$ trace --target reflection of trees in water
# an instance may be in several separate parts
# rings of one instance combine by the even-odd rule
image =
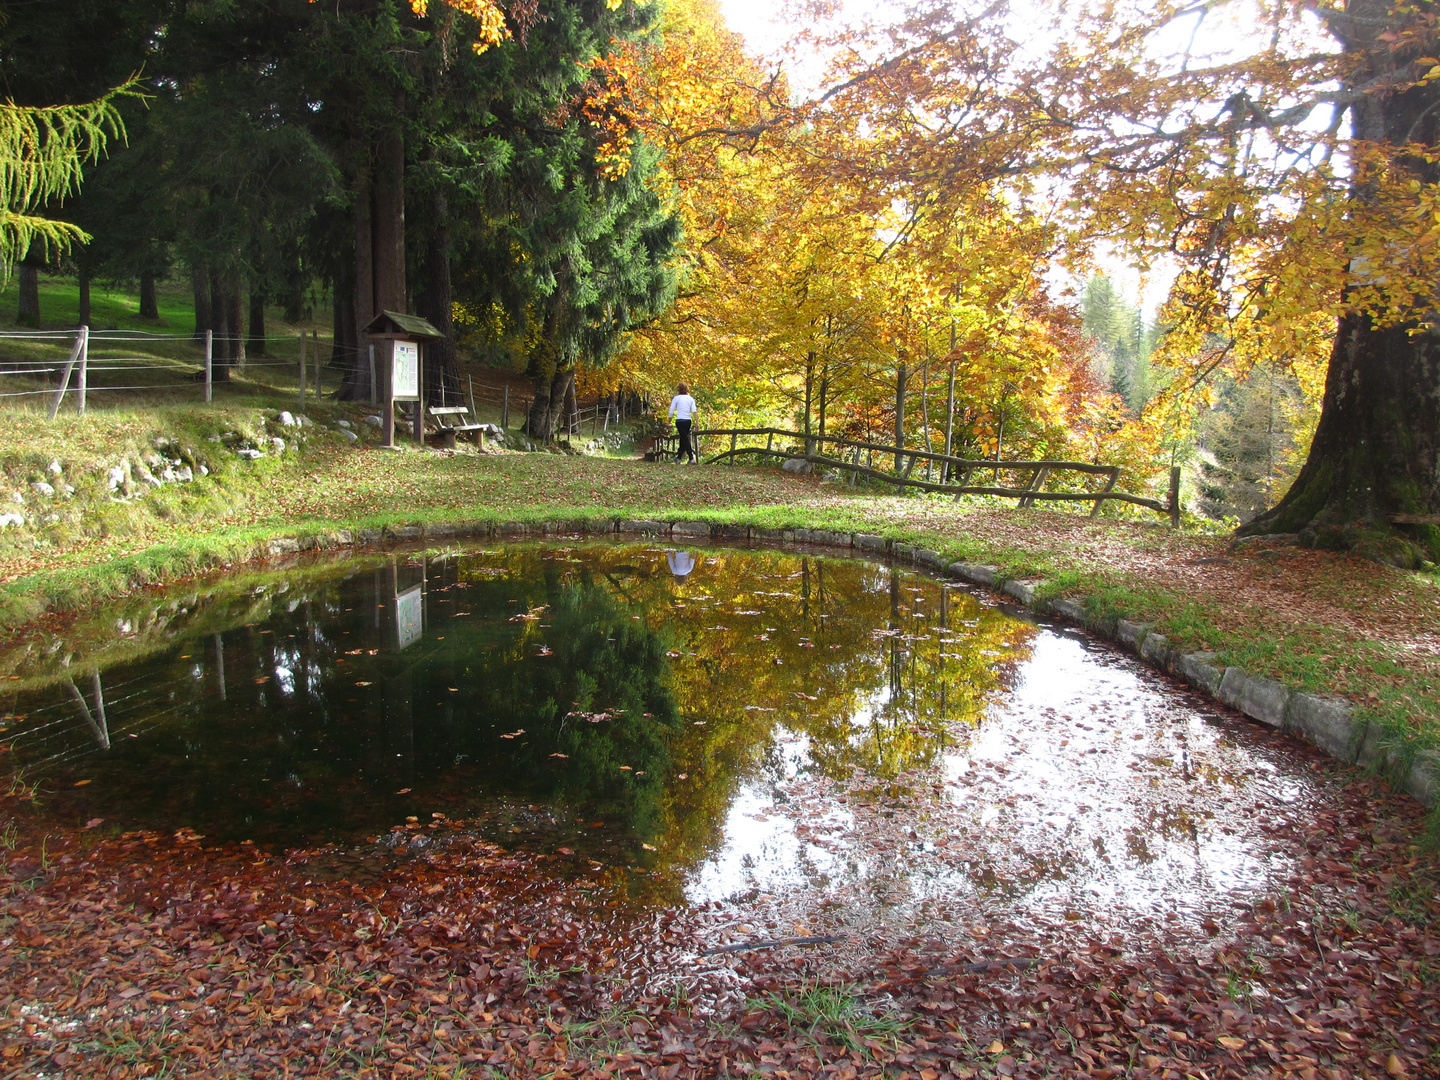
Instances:
[[[113,769],[96,750],[95,724],[78,721],[72,682],[40,694],[63,712],[95,785],[74,799],[76,811],[163,829],[185,825],[256,838],[384,828],[415,812],[415,797],[447,813],[497,795],[579,807],[686,866],[715,848],[739,786],[783,777],[791,740],[800,740],[809,770],[839,779],[862,773],[888,781],[934,765],[945,744],[979,722],[986,701],[1004,682],[1034,630],[935,582],[866,563],[730,550],[704,550],[689,575],[677,579],[662,548],[630,547],[522,547],[445,556],[368,559],[346,571],[282,576],[216,597],[188,597],[192,631],[184,637],[178,614],[165,631],[179,646],[106,671]],[[424,603],[420,619],[399,601],[418,587]],[[94,805],[102,797],[117,800],[114,814]]]

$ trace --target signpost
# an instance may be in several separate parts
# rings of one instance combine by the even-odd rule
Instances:
[[[411,406],[413,437],[417,445],[424,445],[423,400],[423,345],[444,336],[424,318],[383,310],[365,327],[375,358],[375,373],[379,378],[379,397],[382,408],[382,445],[393,448],[396,403]]]

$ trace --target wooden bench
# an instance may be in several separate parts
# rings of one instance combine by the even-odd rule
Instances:
[[[474,433],[477,445],[483,444],[483,430],[486,425],[470,422],[468,406],[443,406],[441,407],[428,407],[428,413],[432,418],[436,418],[439,424],[437,433],[444,448],[454,448],[458,435]]]

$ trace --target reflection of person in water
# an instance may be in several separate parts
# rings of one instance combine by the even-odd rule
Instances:
[[[693,554],[687,551],[672,550],[667,552],[667,558],[670,570],[675,576],[683,578],[693,571],[695,564],[695,558]]]

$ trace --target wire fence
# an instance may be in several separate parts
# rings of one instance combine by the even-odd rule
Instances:
[[[311,398],[318,400],[325,391],[326,371],[324,360],[333,350],[317,333],[301,334],[297,358],[245,355],[250,338],[206,333],[202,336],[185,336],[136,330],[94,330],[84,326],[73,330],[0,331],[0,400],[49,399],[52,419],[70,396],[82,416],[92,395],[190,391],[200,400],[212,402],[215,384],[241,380],[275,390],[296,392],[298,408]],[[330,369],[332,390],[339,377]],[[280,344],[285,338],[271,337],[269,343]]]

